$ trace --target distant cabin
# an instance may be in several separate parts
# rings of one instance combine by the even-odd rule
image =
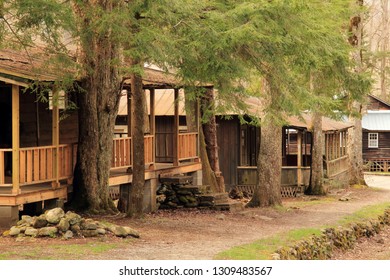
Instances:
[[[362,136],[363,152],[363,159],[367,170],[373,172],[390,172],[390,104],[374,96],[370,95],[368,100],[367,113],[363,115],[362,122],[363,132]]]

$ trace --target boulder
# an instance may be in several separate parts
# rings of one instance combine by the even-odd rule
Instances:
[[[68,221],[70,225],[73,225],[81,222],[82,218],[81,216],[73,212],[69,211],[68,211],[65,216],[65,217]]]
[[[37,217],[33,217],[31,225],[35,228],[41,228],[46,226],[48,222],[47,223],[46,216],[43,214]]]
[[[14,226],[10,228],[9,233],[10,236],[16,236],[20,234],[21,233],[20,228],[19,228],[15,226]]]
[[[87,220],[83,220],[80,224],[80,228],[83,230],[96,230],[97,228],[98,227],[96,222],[91,219],[85,219]]]
[[[65,232],[69,230],[70,226],[70,224],[66,218],[65,217],[61,219],[57,226],[58,230],[61,232]]]
[[[60,221],[65,215],[64,211],[63,209],[58,207],[59,208],[56,208],[49,210],[45,213],[47,222],[53,224],[58,224]]]
[[[81,234],[85,237],[95,237],[99,235],[98,231],[96,230],[81,230]]]
[[[52,226],[48,227],[44,227],[39,229],[38,232],[38,236],[43,237],[55,237],[58,232],[58,229],[55,227]]]
[[[28,229],[27,227],[24,234],[27,236],[31,236],[34,237],[38,235],[38,229],[36,229],[32,227],[28,227]]]
[[[67,240],[68,239],[74,238],[73,237],[74,235],[72,231],[70,230],[67,231],[63,234],[63,238]]]
[[[139,233],[135,230],[129,227],[124,227],[125,230],[128,236],[132,236],[133,237],[138,238],[140,237]]]

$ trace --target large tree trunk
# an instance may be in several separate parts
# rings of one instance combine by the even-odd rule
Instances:
[[[212,191],[216,192],[220,189],[216,178],[209,161],[206,147],[205,138],[203,133],[203,129],[199,129],[199,136],[198,134],[199,142],[199,155],[201,159],[202,163],[202,181],[204,185],[209,185]],[[198,126],[197,121],[196,114],[198,114],[197,110],[198,106],[196,104],[198,99],[191,96],[191,95],[196,93],[185,90],[185,99],[186,115],[187,127],[189,132],[198,132]]]
[[[350,171],[350,184],[360,184],[365,185],[363,169],[362,140],[362,123],[361,118],[357,118],[353,116],[349,116],[349,120],[355,127],[348,129],[347,148],[349,161]],[[351,19],[350,26],[351,35],[349,41],[356,49],[353,54],[353,59],[355,59],[357,66],[356,71],[362,71],[362,51],[363,29],[363,24],[362,20],[361,15],[357,15]],[[351,109],[361,114],[363,105],[355,101],[351,105]],[[357,5],[363,6],[363,0],[357,0]]]
[[[143,203],[145,179],[145,158],[144,151],[145,149],[144,144],[145,122],[145,118],[144,109],[146,105],[146,98],[143,90],[142,77],[137,74],[132,74],[131,85],[132,103],[132,134],[133,156],[133,175],[131,187],[129,194],[128,215],[138,217],[142,215],[143,211]]]
[[[257,164],[257,184],[251,200],[247,205],[247,207],[264,207],[278,205],[282,204],[281,189],[282,154],[282,129],[274,117],[268,117],[263,113],[263,120],[261,125],[258,161]],[[263,112],[265,112],[270,108],[276,111],[280,111],[279,104],[279,96],[278,92],[273,90],[270,82],[264,78],[262,86],[263,86],[264,97],[263,102]]]
[[[322,195],[326,194],[323,182],[323,176],[324,178],[323,169],[323,151],[324,143],[322,129],[322,118],[321,114],[317,113],[313,113],[312,117],[313,121],[312,128],[312,145],[311,154],[312,162],[311,160],[310,180],[310,184],[308,188],[305,193],[312,195]]]
[[[264,207],[276,205],[280,205],[282,203],[281,196],[281,180],[282,158],[282,128],[272,122],[266,122],[261,125],[260,143],[260,147],[257,166],[257,173],[258,179],[256,188],[252,198],[246,207]]]
[[[211,109],[210,114],[205,118],[207,118],[206,122],[202,126],[203,133],[206,146],[207,157],[211,168],[217,181],[217,185],[215,191],[220,192],[225,192],[224,178],[221,172],[219,162],[219,149],[217,139],[217,129],[216,118],[212,108],[214,100],[213,93],[213,88],[207,88],[206,93],[202,97],[202,111],[203,113],[207,110]]]
[[[111,165],[113,137],[114,126],[118,108],[120,93],[120,81],[118,67],[112,62],[117,60],[120,52],[118,44],[112,41],[110,31],[103,34],[95,33],[86,35],[81,38],[81,62],[85,67],[85,75],[80,84],[82,89],[78,96],[79,106],[79,139],[74,184],[74,207],[81,209],[88,210],[93,213],[112,212],[117,211],[109,195],[109,172]],[[87,31],[95,18],[89,12],[97,5],[104,10],[109,11],[114,8],[110,0],[104,3],[96,4],[87,4],[81,8],[76,6],[76,12],[83,19],[81,29]],[[84,8],[89,10],[85,12]]]

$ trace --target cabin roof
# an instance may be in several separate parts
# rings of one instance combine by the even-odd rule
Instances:
[[[55,69],[49,67],[47,56],[37,48],[26,51],[22,50],[18,50],[4,49],[0,50],[0,81],[16,84],[23,86],[29,85],[31,81],[35,81],[50,82],[58,80],[60,77],[59,71],[63,72],[63,69]],[[145,88],[173,88],[174,86],[179,84],[179,81],[173,73],[168,73],[164,71],[160,70],[155,67],[148,66],[144,68],[143,84]],[[124,82],[125,85],[130,85],[130,80],[128,77]]]
[[[349,122],[345,121],[339,121],[326,117],[322,117],[322,130],[325,132],[335,131],[348,129],[349,128],[353,126],[353,124]],[[310,131],[312,128],[312,117],[308,114],[302,114],[301,118],[296,116],[291,116],[287,118],[287,121],[289,125],[297,127],[306,128]]]
[[[362,125],[363,129],[374,131],[390,131],[390,111],[367,111],[367,114],[364,115],[362,119]]]

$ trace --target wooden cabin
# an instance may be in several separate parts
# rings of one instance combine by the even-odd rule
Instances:
[[[16,51],[0,50],[0,198],[0,224],[11,224],[18,219],[19,211],[28,208],[39,212],[44,207],[50,207],[59,203],[66,202],[72,190],[73,171],[77,152],[78,122],[77,109],[72,112],[66,111],[68,115],[65,119],[61,117],[66,107],[66,92],[63,101],[56,104],[44,102],[37,102],[36,92],[28,88],[34,80],[50,84],[56,80],[56,76],[45,69],[45,72],[39,72],[39,66],[43,65],[43,61]],[[154,69],[145,69],[144,88],[148,93],[150,107],[149,122],[150,130],[145,136],[145,152],[146,174],[144,209],[148,211],[155,210],[156,206],[155,194],[159,177],[181,174],[194,175],[195,181],[202,177],[198,176],[201,165],[198,155],[197,131],[189,133],[180,133],[180,126],[178,103],[179,89],[174,78]],[[168,162],[156,162],[155,104],[156,96],[155,90],[172,88],[174,93],[172,102],[174,110],[173,121],[170,125],[173,142],[172,150],[172,159]],[[117,198],[122,185],[132,184],[132,174],[128,172],[132,166],[132,146],[130,129],[120,137],[113,136],[113,149],[112,164],[109,181],[110,191]],[[131,127],[131,118],[127,117],[127,127]],[[129,81],[125,81],[125,88],[130,89]],[[128,91],[124,99],[130,100]],[[127,112],[131,116],[131,104]]]
[[[218,118],[218,134],[219,154],[222,174],[223,174],[227,190],[235,187],[249,192],[253,192],[257,179],[257,162],[261,128],[246,124],[242,125],[237,115],[228,119],[221,117]],[[303,120],[296,118],[288,118],[289,125],[283,127],[282,152],[282,196],[293,196],[302,191],[309,185],[310,176],[311,154],[311,120],[309,116],[304,116]],[[327,118],[323,118],[323,131],[325,139],[324,154],[324,169],[326,178],[333,180],[341,180],[348,171],[348,159],[345,148],[348,127],[350,127],[350,123],[337,122]]]
[[[372,95],[368,96],[367,113],[363,115],[362,119],[363,135],[362,133],[363,158],[365,165],[367,171],[376,172],[390,172],[390,104]]]

